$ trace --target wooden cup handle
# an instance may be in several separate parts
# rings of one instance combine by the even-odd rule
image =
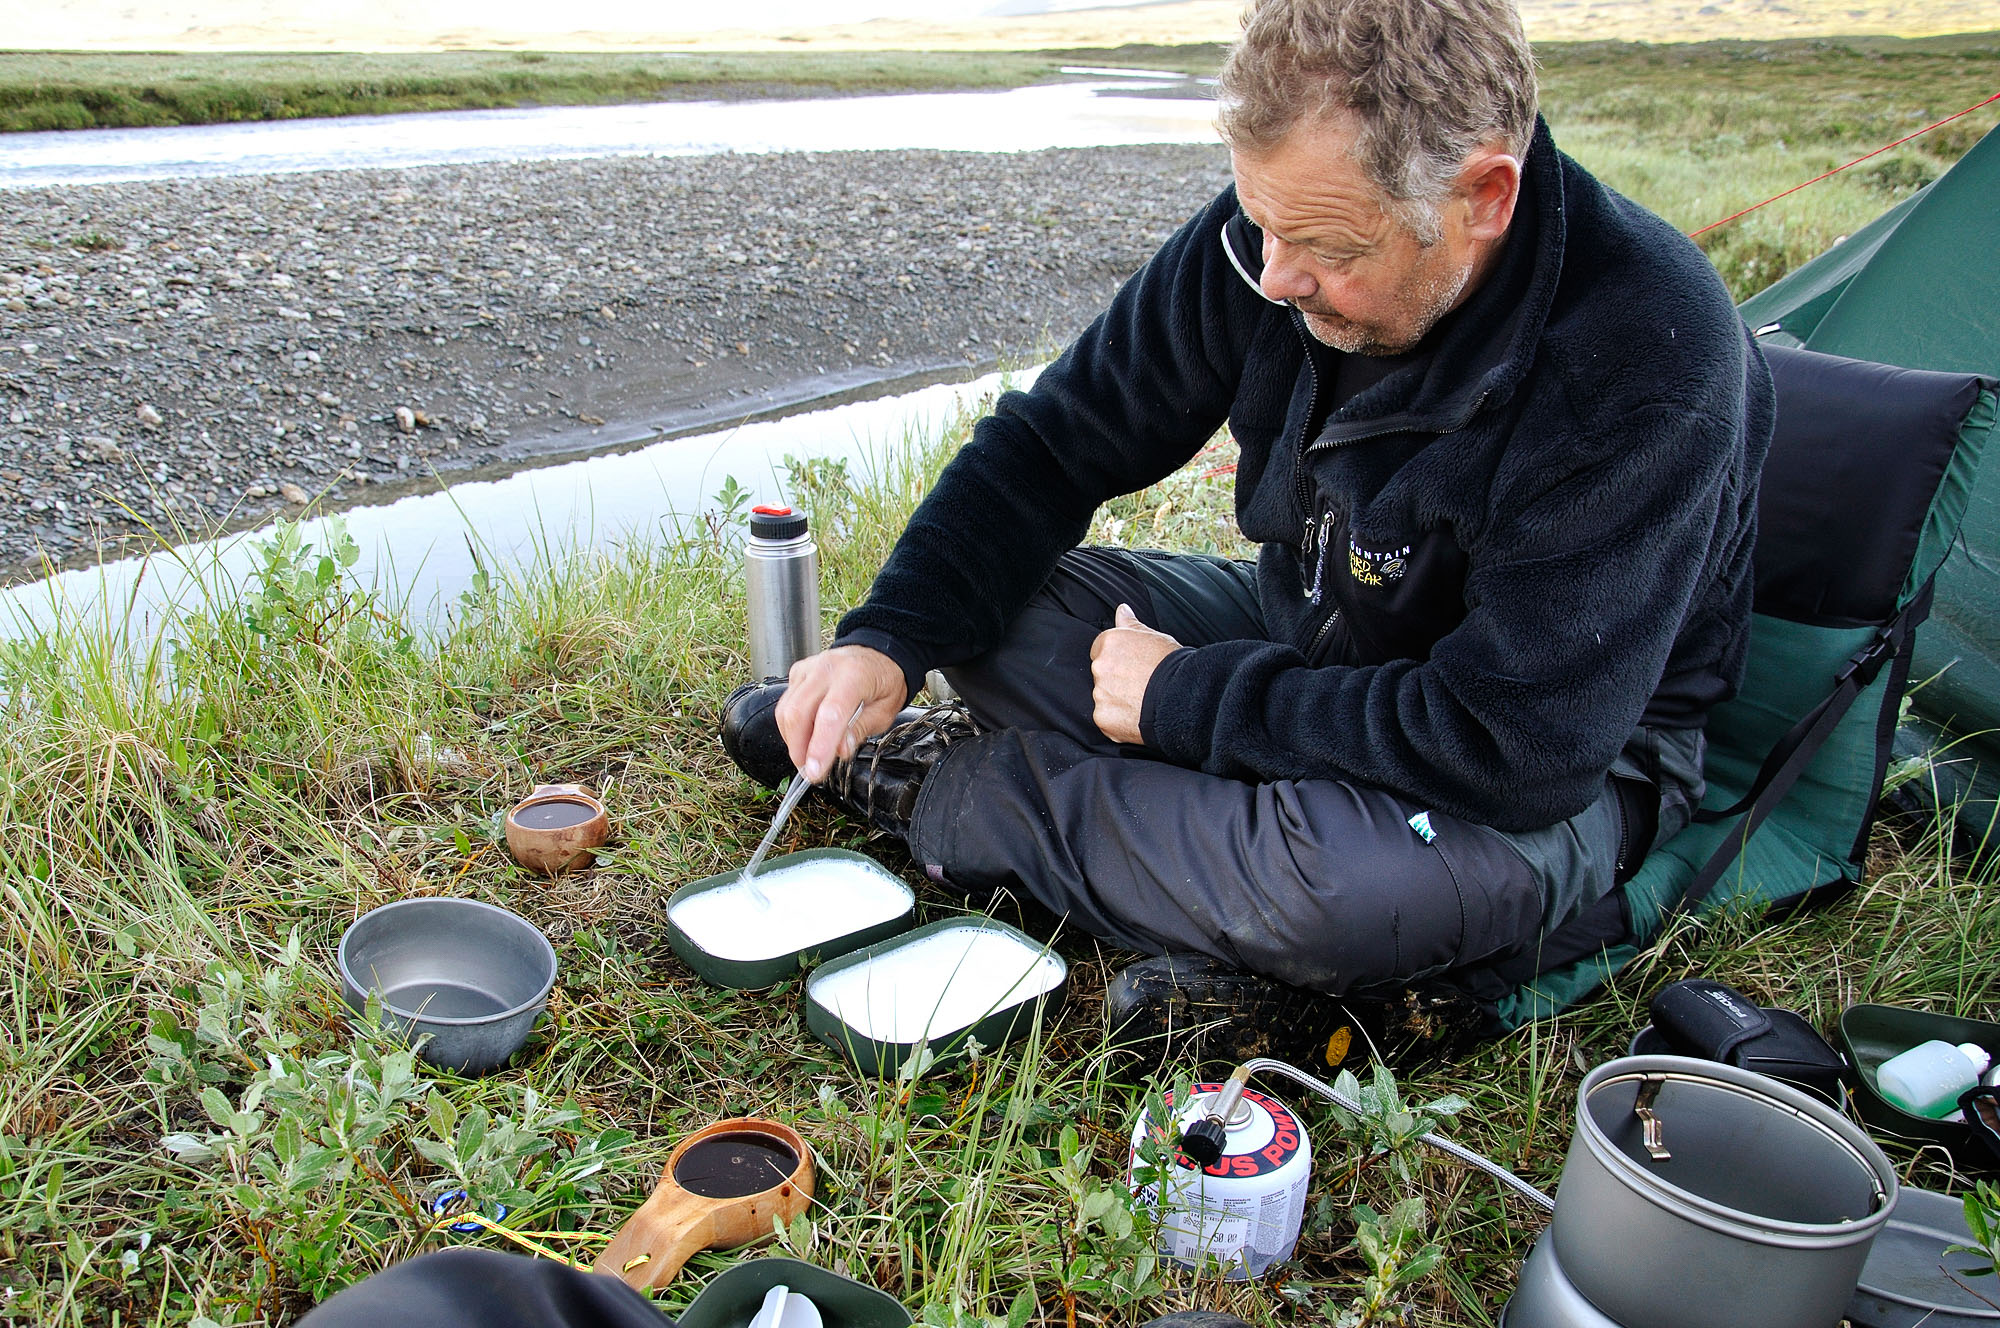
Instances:
[[[675,1277],[691,1256],[716,1241],[716,1217],[719,1204],[734,1202],[700,1198],[670,1184],[662,1184],[631,1216],[592,1266],[594,1271],[618,1276],[636,1290],[647,1291],[664,1285]]]
[[[593,1265],[593,1271],[619,1277],[636,1290],[650,1291],[668,1283],[694,1253],[707,1248],[728,1248],[772,1239],[778,1219],[789,1223],[809,1207],[817,1178],[810,1148],[796,1132],[778,1123],[750,1118],[735,1118],[714,1123],[685,1138],[671,1153],[653,1194],[633,1213]],[[733,1133],[763,1134],[776,1140],[800,1159],[791,1174],[780,1183],[759,1193],[729,1198],[702,1197],[689,1192],[674,1180],[675,1163],[692,1147],[713,1136]]]

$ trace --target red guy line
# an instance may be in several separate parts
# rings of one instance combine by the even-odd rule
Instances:
[[[1913,133],[1834,168],[1765,200],[1689,233],[1689,238],[1695,238],[1831,176],[1910,141],[1943,125],[1969,114],[1995,101],[2000,101],[2000,91],[1959,112],[1939,120]]]

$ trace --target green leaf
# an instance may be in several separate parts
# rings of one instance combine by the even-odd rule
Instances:
[[[456,1128],[459,1112],[457,1107],[445,1093],[433,1090],[427,1098],[425,1109],[433,1133],[440,1139],[450,1140],[456,1137]]]
[[[199,1099],[206,1113],[214,1124],[225,1130],[234,1130],[235,1111],[223,1093],[217,1088],[210,1086],[203,1089],[199,1095]]]
[[[479,1155],[486,1140],[489,1121],[488,1115],[484,1108],[474,1106],[462,1116],[457,1141],[458,1155],[469,1162]]]
[[[1992,1215],[1976,1191],[1965,1194],[1963,1201],[1964,1217],[1966,1224],[1974,1238],[1982,1244],[1992,1241],[1994,1231]]]
[[[1116,1192],[1108,1188],[1099,1188],[1088,1194],[1084,1199],[1080,1208],[1080,1226],[1086,1226],[1101,1220],[1119,1205],[1120,1197]]]
[[[344,1155],[325,1147],[313,1147],[301,1155],[294,1169],[294,1173],[301,1188],[309,1188],[320,1183],[338,1163],[344,1175],[348,1167],[348,1162]]]
[[[306,1144],[303,1129],[297,1117],[287,1114],[280,1117],[271,1139],[272,1151],[279,1161],[288,1165],[296,1161],[303,1152]]]
[[[1441,1259],[1444,1248],[1436,1243],[1425,1246],[1403,1264],[1397,1273],[1396,1280],[1399,1286],[1411,1285],[1429,1275]]]
[[[448,1171],[456,1172],[459,1166],[457,1153],[452,1145],[434,1140],[414,1137],[410,1142],[420,1156],[432,1165]]]

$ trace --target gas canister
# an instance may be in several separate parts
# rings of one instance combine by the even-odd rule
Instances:
[[[1308,1137],[1294,1114],[1279,1101],[1247,1088],[1224,1124],[1225,1141],[1218,1159],[1202,1168],[1182,1154],[1172,1154],[1161,1177],[1141,1186],[1138,1171],[1140,1146],[1150,1130],[1163,1147],[1171,1148],[1186,1125],[1202,1117],[1224,1086],[1219,1083],[1196,1083],[1184,1108],[1176,1110],[1171,1090],[1163,1102],[1177,1124],[1171,1134],[1153,1124],[1143,1111],[1133,1133],[1130,1178],[1141,1201],[1154,1208],[1158,1220],[1160,1257],[1191,1267],[1221,1264],[1229,1281],[1259,1278],[1274,1264],[1291,1257],[1300,1233],[1311,1172],[1311,1149]]]

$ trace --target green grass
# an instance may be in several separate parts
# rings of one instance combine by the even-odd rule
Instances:
[[[1544,107],[1562,146],[1607,180],[1691,232],[2000,91],[2000,32],[1907,40],[1878,37],[1652,45],[1604,42],[1541,45]],[[109,55],[0,53],[0,130],[172,124],[480,106],[1014,86],[1052,78],[1064,63],[1119,64],[1210,74],[1219,64],[1222,48],[1126,46],[1111,51],[645,55],[473,52],[420,55]],[[1940,173],[2000,119],[1999,102],[1701,239],[1739,300],[1769,283]],[[86,247],[117,243],[93,233],[73,241]]]
[[[546,546],[536,563],[467,594],[436,637],[347,579],[344,553],[280,532],[244,591],[216,583],[173,624],[171,648],[86,620],[6,651],[0,756],[0,886],[8,935],[0,959],[0,1266],[0,1321],[64,1325],[288,1322],[317,1298],[394,1261],[463,1241],[514,1248],[513,1236],[445,1234],[424,1204],[453,1188],[507,1206],[519,1241],[584,1262],[646,1192],[676,1140],[721,1115],[771,1113],[805,1133],[822,1162],[818,1201],[782,1246],[889,1291],[938,1328],[1128,1323],[1179,1307],[1226,1307],[1261,1323],[1312,1322],[1353,1305],[1374,1276],[1379,1323],[1491,1324],[1542,1218],[1491,1182],[1419,1151],[1370,1160],[1372,1137],[1284,1083],[1265,1086],[1306,1120],[1319,1159],[1306,1240],[1283,1279],[1245,1288],[1158,1266],[1122,1184],[1127,1134],[1152,1088],[1106,1048],[1101,988],[1121,956],[1065,933],[1072,995],[1057,1020],[973,1066],[876,1081],[855,1075],[802,1028],[798,982],[753,995],[704,986],[665,949],[661,906],[674,887],[745,860],[773,802],[733,771],[713,737],[720,698],[744,672],[742,590],[728,509],[652,543],[597,553]],[[1730,919],[1662,941],[1604,997],[1403,1085],[1413,1101],[1462,1093],[1470,1105],[1443,1128],[1547,1188],[1560,1170],[1579,1070],[1618,1053],[1661,982],[1702,971],[1829,1024],[1844,1003],[1875,999],[1976,1013],[2000,994],[1989,942],[2000,930],[2000,898],[1918,830],[1902,845],[1884,835],[1872,885],[1838,907],[1778,924]],[[366,908],[415,894],[463,894],[513,907],[549,933],[563,965],[549,1020],[515,1068],[475,1081],[434,1073],[343,1023],[330,954],[342,928]],[[821,532],[827,610],[857,598],[966,421],[873,477],[824,463],[791,467],[790,486]],[[513,867],[496,833],[497,817],[535,782],[593,784],[613,809],[615,840],[594,869],[550,883]],[[1176,476],[1099,514],[1092,540],[1235,552],[1225,439]],[[777,848],[862,846],[909,876],[930,919],[961,908],[862,827],[809,801]],[[1415,1230],[1398,1257],[1372,1267],[1354,1239],[1361,1205]],[[706,1253],[663,1296],[672,1309],[736,1256]],[[1933,1159],[1905,1159],[1909,1175],[1942,1185]]]
[[[1770,43],[1717,42],[1677,46],[1581,43],[1543,46],[1543,105],[1559,144],[1609,183],[1691,233],[2000,92],[2000,33],[1913,40],[1851,38]],[[1993,104],[1703,237],[1699,240],[1740,301],[1827,247],[1943,171],[2000,120],[2000,103]]]
[[[419,54],[111,54],[0,52],[0,131],[150,126],[513,106],[1003,88],[1056,79],[1063,63],[1120,64],[1211,72],[1219,58],[1214,48],[1130,48],[1049,52],[853,52],[746,54],[451,52]]]
[[[689,53],[472,52],[339,54],[0,52],[0,130],[126,127],[539,104],[585,104],[681,98],[785,96],[1009,87],[1053,79],[1064,64],[1118,65],[1214,75],[1225,48],[1211,44],[1041,51]],[[1858,37],[1653,45],[1616,42],[1558,42],[1539,45],[1550,107],[1660,135],[1679,130],[1766,141],[1800,137],[1885,140],[1911,128],[1901,113],[1996,91],[2000,33],[1913,39]]]

